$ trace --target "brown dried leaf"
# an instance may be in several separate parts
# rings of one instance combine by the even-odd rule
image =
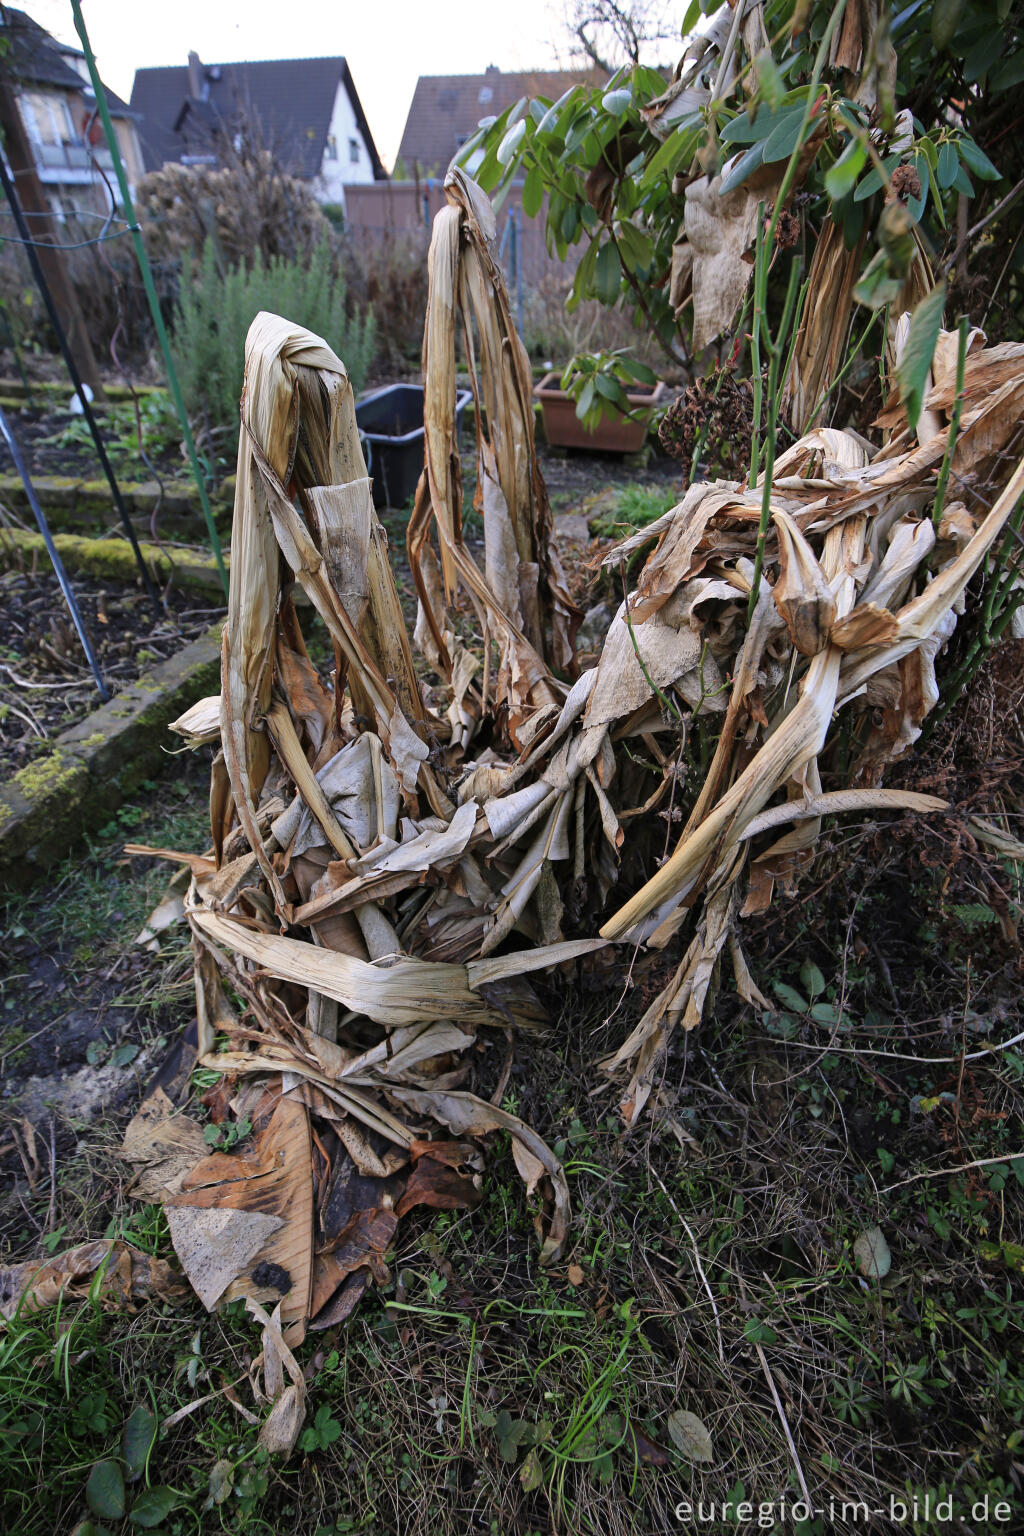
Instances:
[[[541,1261],[544,1265],[558,1258],[567,1235],[570,1209],[568,1188],[560,1162],[536,1133],[515,1116],[470,1094],[459,1092],[423,1091],[395,1088],[392,1096],[421,1113],[430,1115],[444,1124],[457,1135],[485,1135],[497,1129],[507,1129],[512,1137],[514,1158],[521,1175],[531,1191],[545,1174],[550,1182],[553,1198],[549,1230],[542,1243]]]
[[[0,1269],[0,1314],[9,1321],[17,1315],[29,1316],[67,1299],[80,1299],[91,1293],[97,1272],[103,1266],[97,1294],[102,1303],[132,1310],[135,1302],[153,1300],[175,1303],[186,1292],[181,1278],[162,1260],[150,1256],[119,1240],[100,1239],[78,1245],[43,1263],[31,1261]]]
[[[196,1122],[176,1109],[162,1089],[158,1087],[141,1106],[126,1129],[122,1145],[122,1155],[138,1168],[131,1188],[134,1193],[159,1202],[180,1192],[184,1178],[209,1153],[202,1129]]]
[[[426,1155],[417,1160],[401,1197],[394,1208],[399,1218],[418,1205],[441,1210],[472,1209],[480,1202],[481,1192],[472,1179],[460,1174],[449,1164]]]
[[[775,605],[784,620],[794,647],[804,655],[814,656],[826,646],[836,614],[836,601],[819,563],[806,539],[793,519],[781,510],[774,510],[771,517],[778,530],[780,573],[773,590]]]
[[[898,621],[893,613],[873,602],[860,603],[847,617],[833,624],[829,637],[832,643],[845,652],[889,643],[896,638],[899,632]]]
[[[308,1115],[304,1106],[285,1097],[278,1104],[265,1130],[254,1137],[241,1153],[214,1152],[194,1168],[184,1181],[183,1191],[166,1203],[176,1252],[180,1238],[186,1251],[179,1252],[190,1276],[203,1275],[206,1290],[211,1293],[232,1263],[235,1271],[208,1305],[241,1297],[258,1300],[278,1294],[276,1285],[263,1283],[252,1272],[261,1268],[288,1276],[288,1289],[282,1303],[286,1340],[300,1342],[308,1314],[312,1266],[313,1216],[312,1169]],[[217,1224],[196,1214],[200,1211],[217,1212],[223,1220],[223,1229],[218,1233]],[[224,1266],[224,1248],[230,1232],[231,1264]],[[207,1282],[205,1275],[211,1271],[215,1279]]]
[[[355,1271],[366,1269],[378,1283],[386,1283],[390,1275],[383,1258],[397,1228],[398,1218],[395,1210],[383,1208],[357,1211],[330,1245],[316,1254],[310,1312],[314,1317],[324,1309],[340,1285]]]

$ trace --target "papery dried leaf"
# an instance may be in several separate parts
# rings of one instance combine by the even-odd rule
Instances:
[[[727,194],[721,193],[722,177],[718,174],[710,181],[706,176],[691,182],[687,189],[684,222],[686,238],[692,250],[693,325],[692,350],[698,353],[730,325],[744,297],[753,269],[744,258],[754,242],[759,205],[765,194],[746,184]]]
[[[121,1151],[125,1159],[136,1166],[132,1189],[135,1194],[158,1201],[180,1192],[184,1178],[207,1155],[208,1149],[201,1125],[176,1109],[162,1089],[158,1087],[142,1104],[125,1130]]]
[[[238,1276],[253,1265],[269,1239],[284,1226],[284,1217],[232,1208],[212,1208],[187,1205],[168,1208],[167,1215],[172,1244],[192,1287],[208,1310],[212,1310]]]
[[[219,694],[200,700],[169,724],[168,728],[185,737],[187,746],[193,748],[215,741],[219,741],[221,702]]]
[[[780,573],[773,589],[773,598],[796,649],[806,656],[816,655],[827,643],[836,613],[836,601],[817,559],[795,522],[782,510],[775,510],[771,517],[778,531]]]
[[[119,1240],[101,1239],[74,1246],[43,1262],[29,1261],[0,1269],[0,1315],[9,1321],[18,1316],[29,1316],[64,1301],[95,1294],[102,1303],[134,1311],[136,1303],[151,1300],[178,1302],[186,1290],[180,1277],[166,1263]]]
[[[286,1340],[300,1342],[308,1314],[311,1280],[313,1214],[311,1150],[307,1110],[291,1099],[281,1099],[266,1128],[238,1153],[214,1152],[195,1167],[184,1181],[182,1191],[166,1203],[173,1243],[188,1241],[187,1253],[179,1253],[191,1280],[207,1262],[213,1266],[218,1286],[225,1269],[224,1258],[230,1232],[234,1270],[213,1300],[264,1299],[275,1295],[275,1286],[260,1282],[260,1266],[287,1277],[287,1292],[282,1301]],[[201,1210],[225,1216],[224,1231],[195,1214]]]
[[[247,1309],[263,1327],[263,1397],[272,1403],[271,1411],[261,1428],[258,1438],[260,1446],[270,1454],[291,1455],[305,1418],[306,1387],[304,1375],[286,1341],[282,1324],[282,1308],[279,1302],[271,1316],[252,1298],[247,1298]],[[284,1380],[285,1374],[289,1379],[287,1386]]]

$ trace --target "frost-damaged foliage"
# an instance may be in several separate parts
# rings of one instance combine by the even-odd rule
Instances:
[[[435,679],[420,685],[364,468],[344,366],[322,340],[271,315],[258,315],[248,337],[222,693],[178,723],[190,739],[220,739],[211,785],[212,853],[194,857],[186,910],[195,940],[200,1066],[220,1074],[209,1098],[225,1139],[197,1164],[182,1153],[193,1141],[151,1101],[132,1141],[150,1198],[163,1175],[173,1241],[195,1288],[209,1307],[241,1295],[262,1306],[277,1302],[282,1343],[347,1317],[370,1279],[381,1278],[395,1225],[412,1205],[467,1206],[477,1198],[482,1136],[505,1129],[525,1184],[546,1196],[542,1257],[557,1254],[567,1231],[568,1189],[556,1158],[525,1124],[468,1091],[475,1043],[490,1029],[528,1036],[547,1022],[526,975],[619,944],[624,968],[635,945],[676,950],[676,972],[616,1053],[601,1065],[631,1126],[656,1091],[672,1029],[698,1025],[725,950],[743,998],[761,1001],[739,944],[736,920],[794,881],[830,815],[946,810],[940,798],[879,787],[886,765],[911,747],[939,697],[935,660],[973,597],[967,585],[1008,528],[1024,492],[1022,349],[940,334],[915,433],[893,390],[878,452],[849,432],[814,430],[777,457],[770,487],[721,480],[692,485],[678,505],[607,557],[624,590],[597,665],[572,678],[571,611],[553,552],[519,345],[492,250],[493,222],[478,192],[456,172],[435,230],[426,341],[427,460],[410,531],[420,596],[416,638]],[[456,305],[465,317],[478,403],[479,491],[487,545],[483,573],[463,545],[454,422]],[[297,581],[329,630],[335,646],[334,686],[326,688],[307,656],[293,593]],[[469,594],[479,630],[456,629],[453,598],[460,584]],[[937,505],[936,478],[949,453],[959,499]],[[629,593],[625,570],[642,549],[650,550]]]

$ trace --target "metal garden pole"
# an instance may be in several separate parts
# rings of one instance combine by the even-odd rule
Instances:
[[[190,464],[198,489],[210,541],[226,596],[228,592],[228,580],[203,474],[199,462],[170,347],[150,266],[133,205],[119,148],[110,116],[104,86],[99,76],[79,0],[71,0],[76,29],[81,40],[100,118],[110,153],[153,321],[163,358],[173,400],[183,431]]]
[[[148,596],[157,614],[161,613],[160,600],[143,557],[117,481],[107,455],[104,443],[74,356],[34,243],[4,157],[0,154],[0,182],[15,221],[34,277],[56,337],[110,489],[115,507],[130,544]]]
[[[16,470],[21,480],[80,640],[102,701],[108,702],[110,695],[105,684],[82,617],[67,576],[27,469],[2,408],[0,408],[0,433],[6,441]]]

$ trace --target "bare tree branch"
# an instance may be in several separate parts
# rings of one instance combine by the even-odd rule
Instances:
[[[577,46],[576,51],[600,69],[610,74],[623,65],[634,65],[640,62],[642,52],[651,45],[678,38],[679,27],[666,0],[568,0],[566,12],[567,27]]]

